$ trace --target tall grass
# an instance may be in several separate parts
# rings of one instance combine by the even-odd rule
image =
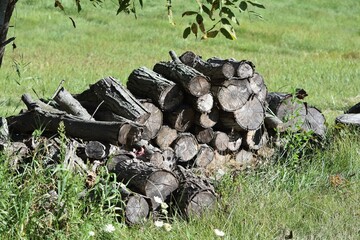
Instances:
[[[314,149],[294,165],[294,158],[274,159],[274,164],[268,165],[251,172],[225,176],[216,186],[221,199],[215,212],[199,219],[192,219],[188,222],[174,217],[170,233],[148,221],[139,226],[126,227],[113,209],[104,208],[107,201],[117,196],[116,192],[108,191],[106,185],[111,183],[109,179],[100,190],[102,203],[78,200],[84,189],[84,176],[71,172],[61,163],[58,168],[46,167],[40,153],[29,158],[17,173],[9,164],[14,156],[2,153],[0,160],[0,239],[91,239],[89,232],[94,232],[97,239],[215,239],[215,227],[225,232],[225,239],[284,239],[292,234],[295,239],[358,239],[359,234],[360,170],[358,129],[340,129],[333,125],[334,117],[351,105],[360,101],[358,81],[360,77],[360,32],[358,28],[360,4],[357,0],[345,1],[326,0],[306,1],[295,0],[263,1],[268,9],[262,12],[265,21],[252,21],[246,13],[242,16],[237,41],[228,41],[221,37],[207,41],[181,38],[182,30],[188,23],[179,16],[186,6],[180,1],[174,1],[175,27],[168,24],[166,12],[161,3],[145,1],[145,8],[139,12],[139,20],[130,15],[115,15],[115,3],[107,0],[101,7],[95,8],[87,1],[83,2],[84,11],[77,14],[72,0],[62,1],[66,9],[65,13],[53,8],[53,1],[19,1],[16,9],[9,34],[16,36],[16,49],[7,48],[3,66],[0,71],[0,115],[5,116],[16,114],[23,107],[20,98],[21,94],[28,92],[47,98],[51,96],[61,80],[65,78],[65,87],[71,92],[81,92],[90,84],[105,76],[112,75],[124,83],[133,69],[142,66],[152,67],[157,61],[169,60],[168,51],[173,48],[178,54],[190,49],[206,58],[216,56],[226,58],[247,59],[254,62],[258,71],[264,76],[269,91],[291,91],[297,87],[304,88],[309,94],[307,101],[324,111],[329,127],[328,140],[322,149]],[[115,227],[115,233],[106,233],[103,227],[111,222]],[[58,197],[49,206],[51,190],[55,190]],[[76,29],[72,25],[69,16],[76,21]],[[341,180],[337,183],[333,181],[336,176]]]

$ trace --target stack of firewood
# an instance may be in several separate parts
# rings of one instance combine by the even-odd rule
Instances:
[[[124,198],[128,202],[127,221],[131,223],[140,222],[152,210],[161,208],[157,196],[163,201],[173,201],[183,215],[200,214],[206,209],[214,206],[216,195],[208,174],[218,166],[224,164],[224,157],[233,162],[231,166],[241,169],[257,166],[258,156],[263,148],[268,147],[269,134],[273,131],[282,132],[292,129],[297,130],[298,123],[304,131],[311,130],[321,137],[325,134],[325,120],[320,111],[304,102],[294,101],[295,97],[302,99],[307,92],[299,90],[298,95],[275,93],[268,94],[263,77],[255,71],[254,64],[246,60],[211,58],[205,61],[193,52],[186,52],[179,57],[171,50],[170,55],[173,60],[156,63],[152,70],[145,67],[136,68],[129,76],[126,87],[113,77],[106,77],[93,84],[80,94],[71,94],[63,88],[59,88],[50,101],[33,100],[29,94],[24,94],[22,98],[27,107],[21,114],[6,118],[11,133],[30,133],[39,128],[45,133],[57,133],[60,122],[64,124],[66,134],[77,141],[70,146],[74,153],[67,156],[74,156],[85,170],[85,161],[96,162],[92,170],[86,170],[89,175],[89,186],[98,165],[105,165],[109,171],[115,173],[119,182],[126,184],[123,190]]]

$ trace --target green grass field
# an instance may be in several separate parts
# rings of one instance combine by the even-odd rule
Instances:
[[[357,129],[337,129],[334,125],[334,118],[349,107],[360,101],[360,2],[356,0],[341,1],[335,0],[321,0],[305,1],[295,0],[261,1],[268,9],[260,11],[265,21],[250,19],[246,13],[240,16],[240,27],[236,28],[238,40],[230,41],[220,36],[214,40],[201,41],[192,37],[182,40],[182,32],[189,22],[180,16],[185,7],[181,1],[173,1],[176,26],[171,26],[167,20],[165,1],[158,3],[144,1],[145,8],[139,12],[137,21],[132,15],[121,14],[116,16],[116,1],[106,1],[102,7],[95,8],[87,1],[82,1],[84,11],[77,13],[72,0],[62,0],[66,13],[53,8],[53,1],[37,0],[19,1],[14,14],[8,36],[16,36],[16,49],[7,48],[0,74],[0,116],[16,115],[23,106],[20,99],[22,94],[28,92],[35,96],[49,98],[53,94],[61,80],[65,80],[64,87],[73,93],[82,92],[87,86],[105,76],[113,76],[125,83],[132,70],[141,66],[152,68],[156,62],[170,59],[168,51],[173,50],[179,54],[189,49],[206,58],[216,56],[224,58],[247,59],[255,63],[258,72],[263,75],[269,91],[291,91],[296,88],[304,88],[308,93],[307,102],[321,109],[326,117],[329,128],[328,143],[322,150],[316,150],[302,159],[301,167],[279,164],[265,167],[233,179],[225,177],[218,187],[222,197],[217,210],[212,214],[201,219],[191,219],[188,223],[175,218],[170,232],[155,227],[151,221],[145,222],[143,226],[126,227],[120,222],[115,222],[111,210],[105,211],[97,204],[90,204],[93,211],[89,214],[83,214],[87,207],[75,197],[82,191],[82,179],[60,169],[55,173],[41,167],[36,156],[22,174],[15,176],[6,163],[7,156],[1,156],[0,173],[0,239],[215,239],[214,228],[225,232],[224,239],[284,239],[288,232],[292,231],[294,239],[360,239],[360,175],[360,139]],[[68,210],[65,221],[60,215],[39,211],[42,199],[51,186],[61,186],[68,191],[62,195]],[[102,229],[108,223],[115,225],[115,233],[105,233]],[[343,180],[338,187],[330,182],[331,177],[338,175]],[[72,17],[77,24],[75,29],[68,17]],[[54,175],[63,182],[54,182]],[[89,231],[94,231],[95,237],[89,236]],[[196,9],[196,1],[189,1]]]

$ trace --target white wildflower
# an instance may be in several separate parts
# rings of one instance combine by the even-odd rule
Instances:
[[[214,229],[215,234],[220,237],[226,236],[224,235],[226,234],[222,231],[218,229]]]
[[[161,208],[163,209],[167,209],[168,207],[167,203],[163,202],[161,204]]]
[[[163,202],[161,198],[157,196],[154,196],[154,201],[159,204],[162,204]]]
[[[94,231],[90,231],[88,232],[89,236],[95,236],[95,232]]]
[[[164,226],[164,222],[162,221],[155,221],[154,224],[156,227],[160,227],[159,228]]]
[[[161,213],[165,215],[169,214],[167,213],[169,212],[165,209],[161,209]]]
[[[110,233],[115,231],[115,227],[111,224],[107,224],[107,226],[106,224],[103,230],[106,232]]]
[[[163,226],[166,231],[171,231],[172,227],[171,224],[167,223],[163,223],[165,224]]]

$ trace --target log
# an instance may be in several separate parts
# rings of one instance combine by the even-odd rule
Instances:
[[[345,114],[356,113],[360,113],[360,102],[356,104],[348,109],[345,113]]]
[[[2,117],[0,117],[0,151],[2,150],[1,148],[2,145],[7,143],[10,139],[8,124],[6,118]]]
[[[268,134],[266,129],[264,125],[262,125],[259,129],[255,130],[251,130],[247,132],[246,133],[243,138],[244,138],[243,145],[246,149],[251,150],[258,150],[267,144],[268,140]]]
[[[257,161],[252,152],[242,149],[236,154],[235,158],[236,162],[240,164],[240,168],[243,170],[254,167],[257,163]]]
[[[229,79],[233,77],[235,72],[233,65],[227,62],[217,63],[213,63],[204,61],[201,57],[190,51],[186,51],[188,52],[183,53],[180,57],[181,62],[193,68],[207,76],[211,79],[211,82],[218,80],[225,81],[223,80]]]
[[[255,65],[250,61],[245,60],[237,61],[234,59],[226,59],[226,60],[218,58],[219,57],[208,58],[207,62],[211,64],[218,64],[229,63],[234,66],[235,72],[235,76],[240,78],[241,79],[245,79],[250,78],[253,76],[255,68]]]
[[[68,113],[81,118],[85,120],[94,120],[90,114],[87,111],[80,103],[80,102],[75,99],[69,92],[62,87],[56,94],[54,97],[54,99],[59,106],[61,110],[62,110]]]
[[[265,116],[265,112],[263,104],[255,97],[248,100],[241,108],[233,112],[220,112],[220,121],[222,126],[230,130],[242,131],[257,130],[263,123]]]
[[[211,146],[216,150],[221,151],[225,151],[228,147],[229,142],[229,138],[227,134],[223,132],[219,131],[215,131],[214,133],[214,137],[213,138],[210,142],[210,146]]]
[[[231,79],[233,80],[228,80],[224,82],[219,86],[212,86],[211,90],[218,102],[221,109],[225,111],[232,112],[237,110],[241,108],[248,100],[251,94],[251,91],[247,80],[237,80]]]
[[[195,124],[204,128],[211,128],[218,122],[219,118],[219,111],[217,107],[215,106],[211,109],[210,113],[203,113],[195,112]]]
[[[135,193],[131,193],[131,194],[125,197],[124,197],[122,193],[122,201],[124,201],[125,205],[125,220],[127,224],[132,225],[136,224],[140,224],[144,222],[144,219],[148,218],[150,211],[150,207],[148,202],[145,197],[139,194]]]
[[[215,153],[212,147],[211,147],[206,144],[201,144],[197,155],[196,156],[194,162],[196,167],[204,168],[214,159]]]
[[[264,82],[264,80],[262,76],[259,73],[255,72],[253,76],[254,77],[249,78],[249,86],[251,90],[251,91],[258,99],[261,103],[265,104],[266,102],[267,92],[267,88]]]
[[[162,75],[166,78],[182,86],[184,90],[194,96],[199,97],[210,92],[210,84],[207,77],[193,68],[181,63],[177,63],[173,61],[174,62],[160,62],[156,64],[153,69],[156,72]]]
[[[178,188],[179,182],[175,174],[169,171],[162,169],[156,168],[153,164],[144,162],[136,159],[131,159],[127,154],[122,154],[109,159],[106,165],[110,173],[115,173],[118,181],[128,184],[127,186],[134,191],[142,194],[151,199],[153,209],[156,209],[160,204],[155,201],[154,197],[160,197],[163,201],[169,197],[172,192]]]
[[[302,127],[304,131],[313,131],[315,135],[319,136],[321,138],[325,138],[326,132],[327,131],[326,124],[326,120],[324,116],[321,112],[320,110],[315,107],[311,106],[307,106],[307,113],[305,117],[305,121]]]
[[[243,138],[242,139],[242,134],[239,132],[233,131],[228,134],[229,139],[228,146],[228,150],[232,152],[237,152],[240,148],[242,144]]]
[[[89,141],[85,146],[85,153],[87,158],[92,159],[100,160],[105,158],[108,156],[109,150],[109,145],[108,147],[98,141]]]
[[[146,121],[144,124],[144,130],[142,136],[143,139],[147,140],[154,139],[157,135],[160,129],[163,124],[163,114],[161,110],[153,104],[148,102],[143,102],[142,104],[145,108],[150,114],[150,116]]]
[[[336,124],[340,124],[356,126],[356,127],[360,126],[360,114],[353,113],[349,113],[347,114],[343,114],[336,117],[335,122]]]
[[[194,133],[199,143],[203,143],[206,144],[210,142],[214,137],[214,130],[211,128],[203,128],[199,126],[195,126]]]
[[[173,142],[172,147],[174,149],[175,155],[179,162],[187,162],[194,158],[198,152],[199,148],[199,145],[194,135],[188,132],[184,133],[179,134],[177,139]]]
[[[208,211],[210,211],[215,208],[216,198],[214,188],[208,180],[202,177],[197,176],[188,170],[179,167],[178,175],[179,175],[181,180],[179,188],[176,191],[174,195],[176,204],[180,210],[181,215],[186,219],[188,219],[191,217],[199,217]]]
[[[165,117],[170,127],[175,129],[180,132],[184,132],[191,128],[194,122],[194,117],[195,113],[192,107],[188,106],[190,105],[183,105],[179,106],[175,111],[166,113]]]
[[[107,108],[111,110],[115,114],[119,115],[130,120],[140,123],[143,123],[149,118],[150,114],[142,105],[131,93],[131,92],[121,85],[118,80],[112,77],[106,77],[91,85],[90,89],[95,93],[99,100],[99,104],[102,100]]]
[[[183,93],[179,86],[172,81],[165,78],[159,74],[145,67],[140,67],[142,68],[135,69],[130,75],[127,82],[127,87],[135,96],[143,98],[148,98],[152,100],[161,110],[166,111],[170,111],[174,109],[182,102],[183,98]]]
[[[162,150],[163,150],[169,147],[175,141],[178,136],[178,134],[176,130],[172,128],[167,125],[163,125],[159,131],[157,137],[155,138],[155,142],[158,147]]]
[[[57,133],[60,122],[64,122],[66,135],[77,138],[81,138],[84,140],[91,140],[116,144],[130,145],[137,141],[141,137],[142,127],[136,123],[126,122],[110,122],[90,121],[86,121],[78,117],[63,112],[57,113],[52,113],[45,111],[34,103],[30,103],[35,107],[31,110],[25,112],[16,116],[11,116],[7,118],[10,131],[20,133],[32,133],[34,130],[39,129],[53,133]]]
[[[214,104],[213,97],[210,93],[208,93],[199,97],[195,97],[191,95],[185,96],[185,102],[186,102],[190,105],[197,111],[201,113],[210,113],[213,107],[213,102]]]

